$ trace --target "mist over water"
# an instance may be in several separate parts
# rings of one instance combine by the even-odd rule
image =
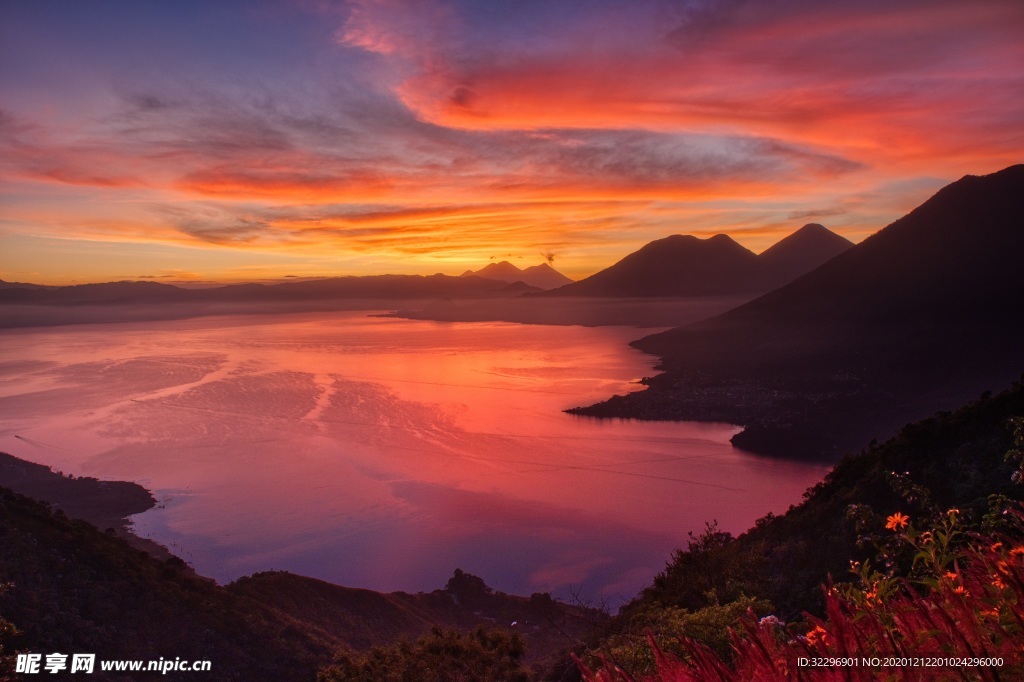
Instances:
[[[161,506],[134,518],[137,532],[167,545],[202,573],[224,582],[259,570],[284,569],[358,588],[416,591],[440,588],[456,567],[479,575],[495,588],[520,595],[545,590],[563,597],[575,592],[616,602],[629,598],[650,581],[688,534],[715,518],[724,529],[739,533],[768,511],[782,512],[825,473],[821,465],[765,460],[733,449],[728,441],[738,427],[720,424],[613,422],[569,416],[561,410],[638,388],[656,360],[625,345],[644,333],[629,327],[555,327],[496,323],[442,323],[371,317],[362,311],[292,315],[244,316],[14,330],[0,333],[0,450],[77,475],[137,481],[153,491]]]

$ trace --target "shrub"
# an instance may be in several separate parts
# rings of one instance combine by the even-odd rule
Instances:
[[[375,647],[364,653],[342,651],[337,655],[333,664],[321,670],[317,682],[474,682],[480,680],[489,680],[511,682],[527,682],[529,675],[521,663],[526,648],[518,634],[480,628],[467,634],[435,627],[429,634],[412,643],[404,641],[392,645]]]

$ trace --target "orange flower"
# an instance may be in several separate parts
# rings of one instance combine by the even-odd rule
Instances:
[[[886,528],[894,531],[898,531],[908,525],[909,517],[898,512],[888,517],[887,518]]]
[[[819,644],[826,645],[828,637],[827,632],[820,626],[815,626],[812,630],[807,633],[806,638],[808,645],[815,646]]]
[[[954,593],[959,594],[966,596],[969,596],[969,592],[961,585],[962,586],[958,586],[954,589]]]
[[[1010,556],[1020,556],[1024,555],[1024,546],[1017,546],[1010,550]]]

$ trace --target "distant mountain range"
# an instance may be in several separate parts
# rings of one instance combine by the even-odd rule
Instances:
[[[555,296],[642,297],[722,295],[765,291],[793,279],[853,245],[820,225],[807,225],[758,256],[723,234],[704,240],[691,236],[675,235],[650,243],[614,265],[577,283],[545,263],[521,269],[505,260],[474,271],[470,270],[457,277],[438,274],[428,276],[406,275],[351,276],[269,284],[243,284],[191,289],[150,281],[125,281],[67,286],[52,286],[0,281],[0,304],[82,305],[211,303],[305,302],[341,299],[421,299],[503,297],[545,293]]]
[[[962,403],[984,391],[1004,388],[1024,372],[1024,275],[1024,164],[982,177],[969,176],[949,185],[911,213],[797,280],[720,316],[641,339],[634,346],[662,357],[663,374],[648,380],[650,389],[577,411],[585,414],[663,419],[708,419],[743,424],[748,428],[734,439],[734,444],[757,451],[786,456],[830,457],[864,445],[872,437],[883,438],[908,421]]]
[[[759,293],[771,290],[810,271],[853,246],[851,242],[818,224],[808,224],[758,256],[723,233],[703,240],[691,235],[673,235],[650,243],[611,266],[580,281],[563,286],[546,294],[552,296],[637,297],[699,296]]]
[[[187,289],[168,284],[146,281],[128,281],[56,287],[0,282],[0,303],[73,305],[135,303],[268,302],[321,300],[351,298],[415,299],[449,297],[514,296],[541,289],[519,282],[512,284],[491,278],[473,277],[455,277],[437,274],[429,276],[407,275],[355,276],[318,279],[267,285],[263,284],[244,284],[198,289]]]
[[[758,256],[741,246],[724,234],[702,240],[692,236],[675,235],[650,243],[614,265],[577,283],[545,263],[521,269],[505,260],[455,277],[439,274],[429,276],[407,275],[350,276],[268,284],[244,284],[192,289],[151,281],[124,281],[66,286],[54,286],[0,281],[0,304],[87,305],[230,302],[239,303],[305,301],[364,298],[371,299],[417,299],[507,297],[547,292],[559,296],[629,297],[692,296],[762,292],[791,280],[852,246],[850,242],[819,225],[807,225]]]
[[[521,269],[506,260],[496,263],[492,263],[477,271],[468,270],[460,276],[465,277],[473,276],[510,283],[522,282],[530,286],[545,290],[560,287],[572,283],[573,280],[560,273],[546,263]]]

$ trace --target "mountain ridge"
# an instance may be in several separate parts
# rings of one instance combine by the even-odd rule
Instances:
[[[339,647],[359,650],[419,637],[438,627],[467,632],[482,627],[518,632],[528,647],[526,663],[553,666],[561,651],[585,635],[606,616],[596,609],[562,603],[541,592],[525,598],[494,591],[480,578],[456,569],[445,587],[427,593],[383,592],[345,587],[284,571],[257,572],[222,587],[194,572],[184,561],[168,552],[154,551],[155,543],[141,544],[92,524],[129,526],[124,515],[137,513],[155,504],[148,491],[134,483],[67,476],[0,451],[0,536],[3,540],[0,567],[0,614],[19,629],[9,635],[0,628],[0,645],[37,651],[91,651],[103,659],[152,659],[169,654],[212,660],[219,679],[309,680]],[[98,679],[123,679],[99,674]],[[0,679],[5,671],[0,657]],[[33,493],[32,498],[13,488]]]
[[[522,269],[507,261],[501,261],[496,263],[492,263],[479,270],[466,270],[460,277],[476,276],[481,278],[502,281],[512,284],[516,282],[522,282],[530,286],[546,290],[561,287],[574,281],[556,270],[547,263],[543,263]]]
[[[817,223],[808,223],[773,245],[758,255],[759,264],[763,271],[761,282],[766,291],[779,287],[816,268],[854,246],[852,242]]]
[[[579,281],[539,295],[546,296],[656,297],[755,294],[771,290],[811,270],[853,246],[851,242],[818,224],[809,224],[792,233],[758,256],[725,234],[717,234],[704,239],[691,235],[673,235],[650,242],[607,268]]]
[[[661,357],[662,374],[647,381],[648,390],[575,411],[582,414],[657,419],[710,419],[742,424],[747,428],[732,440],[738,447],[780,456],[828,458],[863,445],[871,437],[884,437],[906,422],[1016,380],[1024,366],[1019,340],[1024,333],[1024,320],[1013,312],[1024,295],[1024,280],[1018,273],[1024,238],[1024,164],[985,176],[967,176],[938,191],[931,199],[866,240],[792,282],[721,315],[640,339],[633,346]]]

